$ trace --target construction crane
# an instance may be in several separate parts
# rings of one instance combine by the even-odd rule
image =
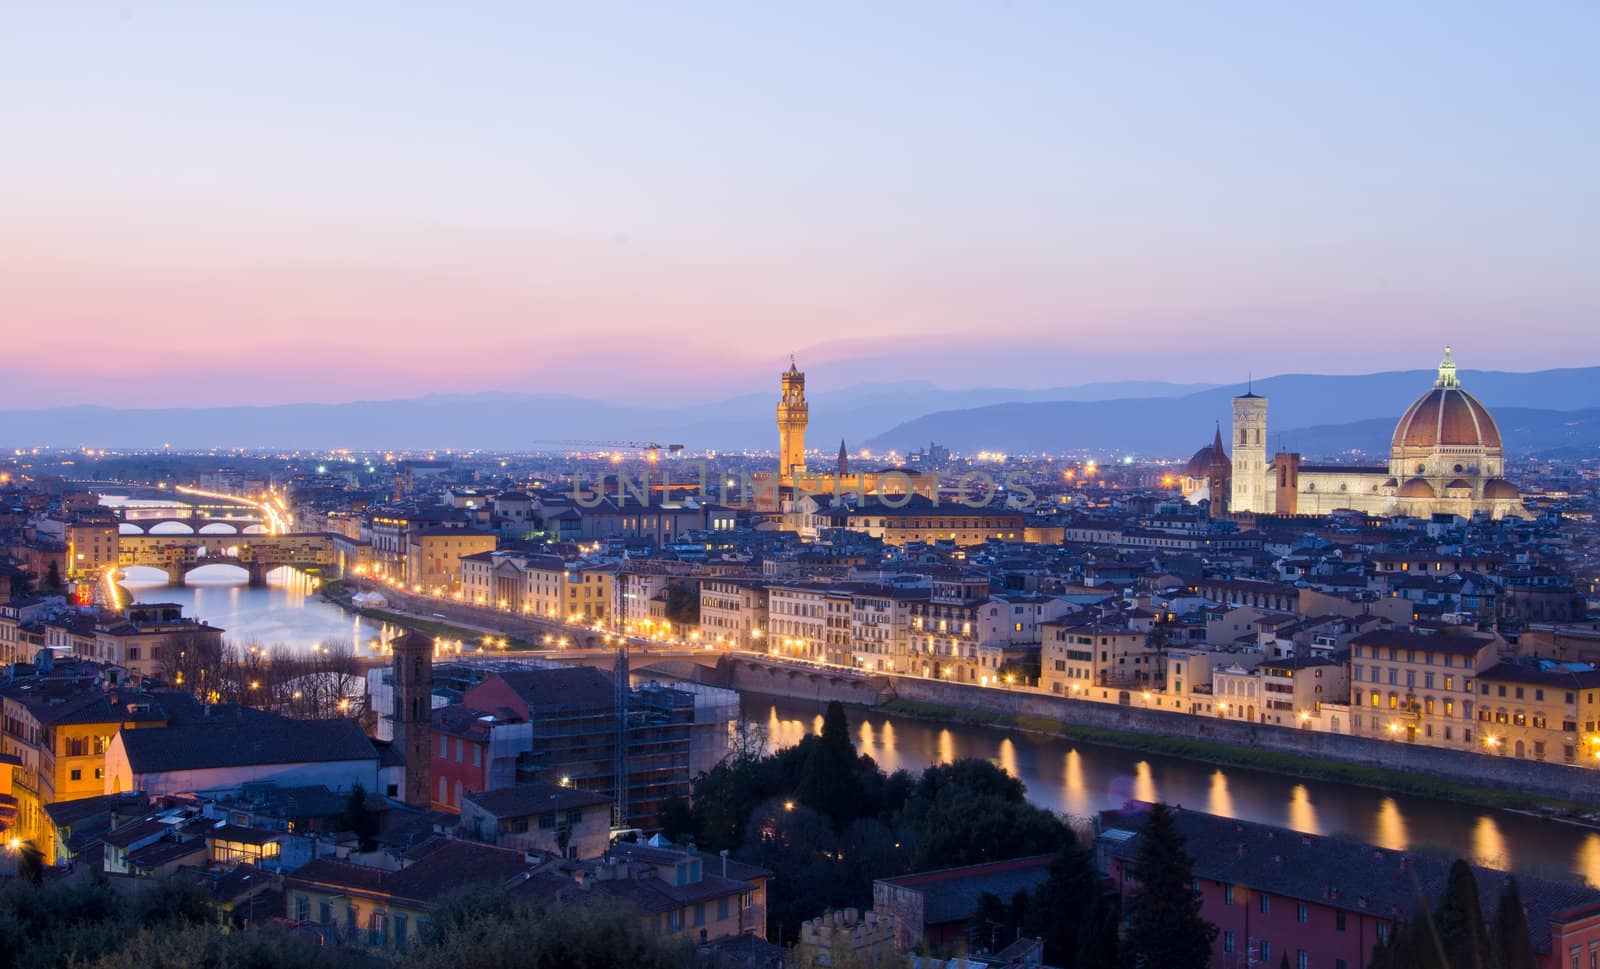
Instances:
[[[575,439],[538,439],[529,443],[568,446],[606,448],[626,448],[649,452],[653,458],[663,450],[675,455],[685,449],[682,443],[663,444],[652,442],[622,441]]]

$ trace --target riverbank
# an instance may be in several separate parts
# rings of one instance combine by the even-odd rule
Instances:
[[[352,604],[350,587],[342,581],[333,581],[323,585],[319,591],[323,599],[349,613],[367,619],[415,630],[436,639],[454,640],[466,644],[480,644],[486,635],[504,640],[506,649],[531,649],[533,645],[523,639],[507,635],[501,630],[439,620],[431,616],[423,616],[391,606],[387,608],[359,607]]]
[[[1484,807],[1521,811],[1598,828],[1592,809],[1580,802],[1537,796],[1526,792],[1466,783],[1374,766],[1322,759],[1278,751],[1257,749],[1178,736],[1144,733],[1058,721],[1044,717],[986,712],[913,700],[895,699],[870,708],[913,719],[1009,729],[1037,735],[1163,755],[1224,766],[1233,766],[1310,780],[1327,781]]]

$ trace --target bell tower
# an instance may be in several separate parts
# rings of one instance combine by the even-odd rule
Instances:
[[[411,805],[427,808],[432,802],[431,779],[431,731],[433,639],[416,631],[408,631],[391,643],[393,659],[392,672],[394,699],[394,747],[401,752],[405,760],[404,781],[401,799]]]
[[[781,377],[780,399],[777,405],[777,423],[779,434],[779,480],[782,485],[792,485],[796,474],[805,473],[805,433],[808,422],[808,406],[805,396],[805,374],[799,371],[791,355],[791,366]]]
[[[1233,413],[1230,512],[1273,513],[1275,487],[1269,490],[1266,445],[1267,398],[1252,392],[1233,398]]]

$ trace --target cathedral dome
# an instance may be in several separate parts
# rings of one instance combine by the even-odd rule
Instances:
[[[1189,478],[1205,478],[1213,474],[1214,470],[1231,471],[1231,461],[1222,444],[1219,427],[1214,442],[1197,450],[1186,466],[1184,473]]]
[[[1460,386],[1448,347],[1445,359],[1441,365],[1435,386],[1415,401],[1406,411],[1396,426],[1392,441],[1392,449],[1460,447],[1502,448],[1502,439],[1495,421],[1484,406]]]
[[[1437,497],[1435,490],[1426,480],[1417,477],[1407,480],[1400,488],[1396,496],[1403,498],[1411,498],[1432,499]]]
[[[1521,497],[1516,487],[1505,479],[1498,478],[1489,480],[1485,483],[1483,497],[1489,499],[1517,500]]]

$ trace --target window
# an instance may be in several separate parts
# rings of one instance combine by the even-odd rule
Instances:
[[[729,900],[726,896],[718,900],[717,918],[720,920],[726,920],[729,916]]]
[[[552,813],[541,814],[539,821],[539,827],[543,830],[553,830],[556,826],[556,815]]]
[[[93,775],[96,780],[104,780],[104,767],[95,767],[93,773]]]
[[[405,948],[407,944],[408,926],[408,918],[405,914],[394,914],[394,928],[393,935],[395,947],[401,949]]]
[[[576,825],[582,822],[582,813],[581,809],[571,809],[567,811],[565,819],[568,825]]]
[[[82,778],[82,773],[81,769],[72,769],[70,772],[70,779],[73,781],[80,781]]]
[[[1223,931],[1223,949],[1224,953],[1235,953],[1235,939],[1233,931]]]
[[[441,777],[438,783],[439,787],[438,800],[442,803],[448,803],[448,779]]]
[[[694,911],[694,919],[693,924],[697,927],[705,925],[705,917],[706,915],[704,903],[695,904]]]
[[[1297,903],[1297,921],[1302,924],[1307,923],[1309,915],[1308,906],[1304,903]]]
[[[1264,915],[1270,914],[1270,896],[1264,893],[1258,895],[1259,912]]]
[[[302,895],[298,895],[295,900],[295,917],[297,921],[304,922],[309,921],[310,907],[310,900],[308,896]]]
[[[1234,904],[1234,887],[1230,884],[1224,886],[1224,905],[1231,906]]]
[[[1272,955],[1271,942],[1267,940],[1262,940],[1260,944],[1260,959],[1264,962],[1269,962]]]
[[[320,901],[319,906],[319,924],[328,925],[332,923],[332,913],[331,902],[325,899]]]
[[[482,747],[475,744],[472,748],[472,766],[477,767],[481,766],[482,752]]]
[[[1308,951],[1300,948],[1297,952],[1297,969],[1308,969],[1309,965]]]
[[[1346,913],[1342,910],[1336,912],[1335,925],[1336,930],[1341,932],[1346,931]]]

